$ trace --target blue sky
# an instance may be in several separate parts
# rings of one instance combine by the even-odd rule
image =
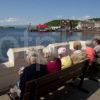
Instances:
[[[18,25],[31,23],[34,24],[46,22],[46,21],[58,18],[88,18],[89,16],[92,17],[100,17],[100,0],[0,0],[0,25],[9,25],[18,24]]]

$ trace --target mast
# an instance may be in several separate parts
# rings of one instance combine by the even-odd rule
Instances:
[[[30,22],[27,28],[28,31],[31,31],[31,28],[32,26]]]

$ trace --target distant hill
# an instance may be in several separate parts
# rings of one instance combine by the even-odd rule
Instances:
[[[96,21],[100,21],[100,18],[92,18],[88,20]]]
[[[53,20],[49,22],[45,23],[46,25],[51,26],[61,26],[61,21],[63,21],[63,18],[62,20]],[[71,23],[73,28],[77,26],[79,21],[80,20],[69,20]],[[68,21],[66,20],[65,20],[64,21]]]
[[[15,27],[11,26],[0,26],[0,29],[15,29]]]
[[[60,26],[61,20],[53,20],[44,24],[47,24],[45,25],[52,26]]]

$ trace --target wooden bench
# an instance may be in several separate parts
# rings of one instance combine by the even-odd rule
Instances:
[[[72,66],[72,67],[65,69],[55,73],[49,74],[38,79],[33,80],[26,83],[25,93],[23,99],[24,100],[39,100],[40,97],[42,96],[42,97],[47,95],[47,94],[56,90],[60,87],[66,83],[70,80],[74,78],[75,77],[80,77],[81,79],[79,86],[80,87],[82,87],[82,83],[83,85],[85,71],[84,68],[88,66],[86,64],[87,60],[86,60],[84,61],[83,61],[77,64]]]

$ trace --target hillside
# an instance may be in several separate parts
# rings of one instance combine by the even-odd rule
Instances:
[[[52,26],[61,26],[62,21],[69,21],[67,20],[53,20],[44,24],[47,24],[45,25]],[[76,27],[79,21],[80,20],[68,20],[71,22],[69,23],[73,28]]]
[[[53,20],[51,21],[44,24],[47,24],[49,26],[60,26],[61,20]]]
[[[100,21],[100,18],[92,18],[88,20],[96,21]]]

